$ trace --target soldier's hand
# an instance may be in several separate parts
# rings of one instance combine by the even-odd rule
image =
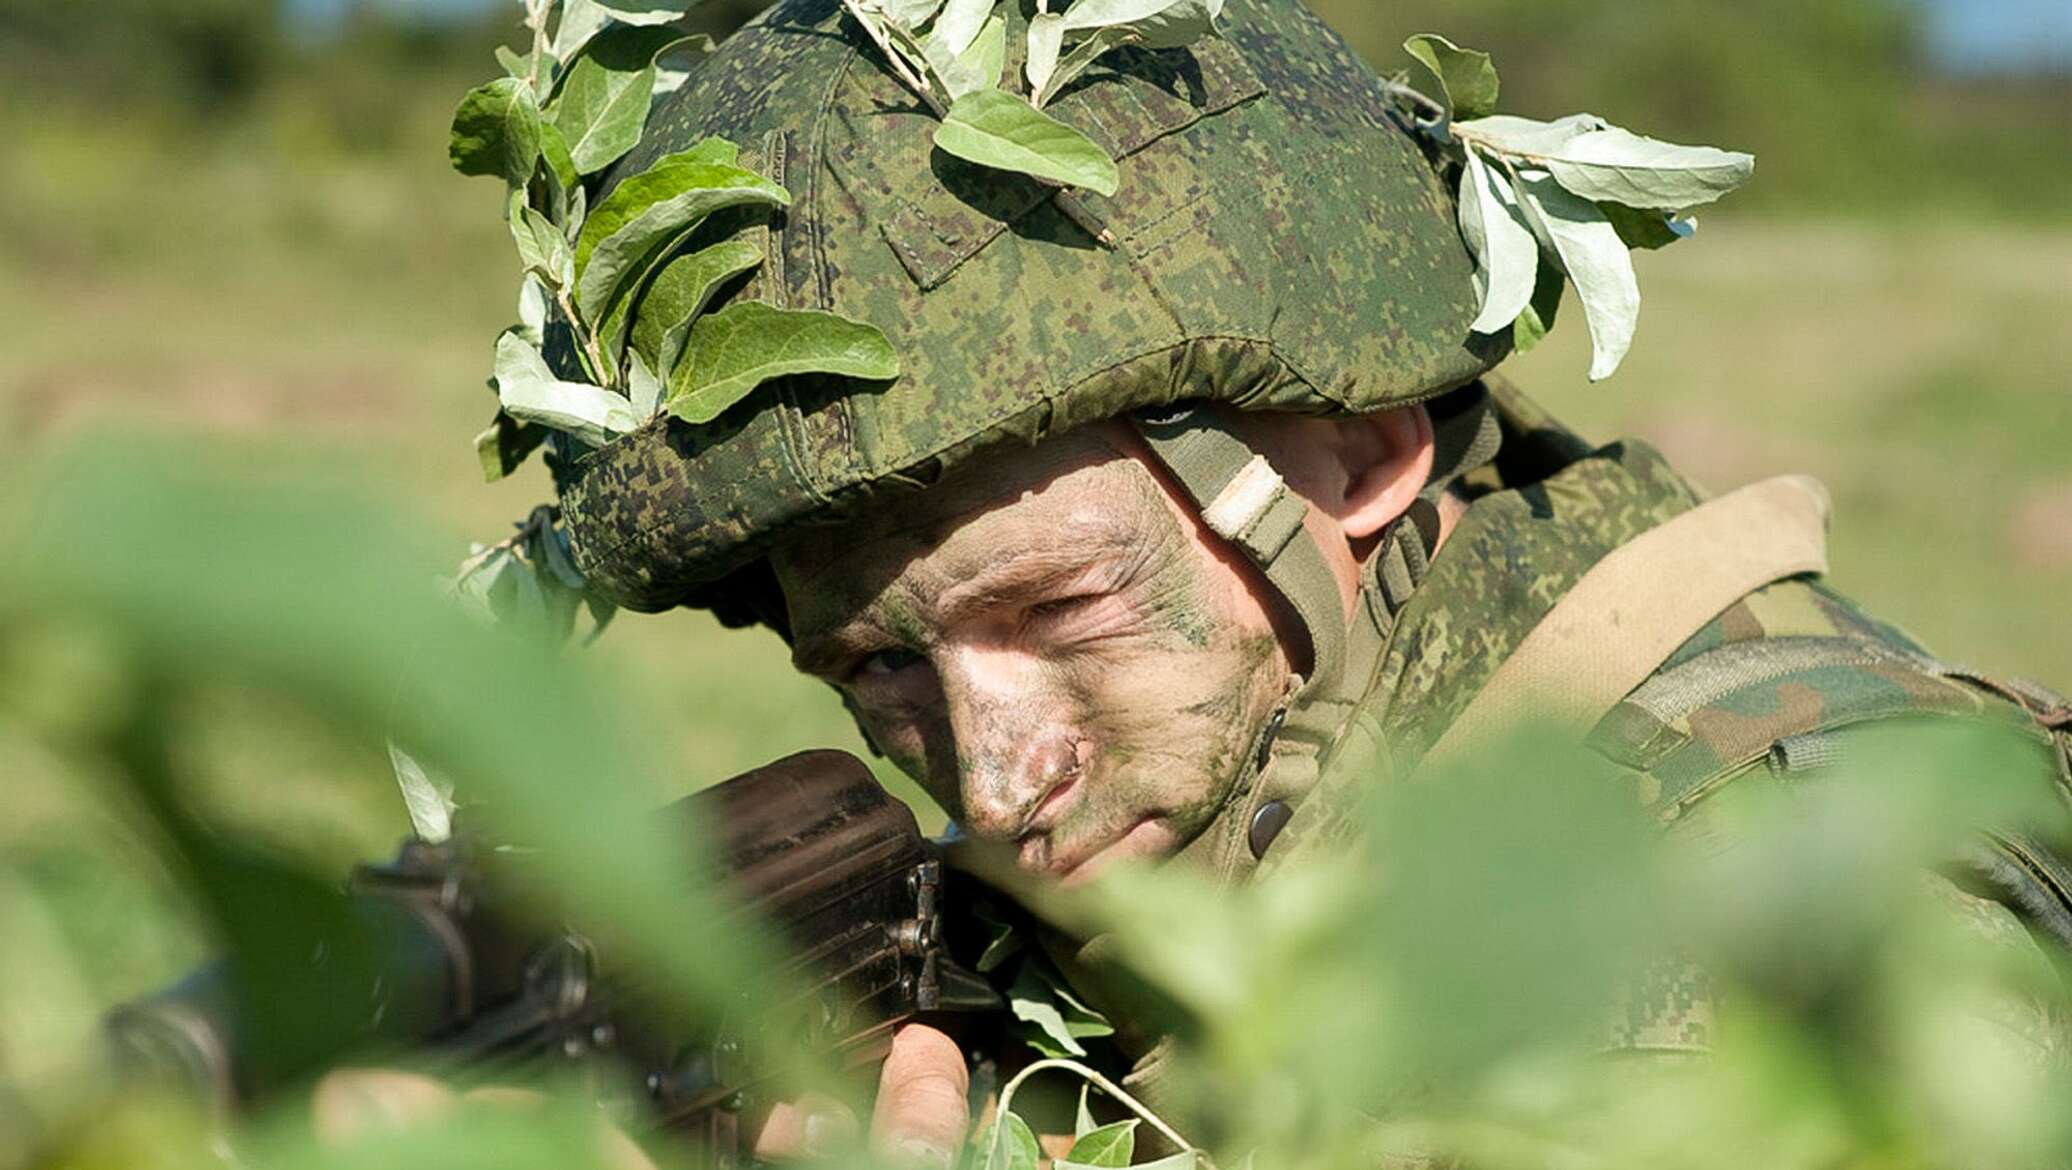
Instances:
[[[968,1071],[959,1045],[941,1030],[912,1022],[896,1030],[881,1070],[869,1135],[872,1150],[889,1164],[929,1169],[954,1165],[969,1127]],[[838,1153],[856,1134],[856,1121],[846,1108],[830,1100],[809,1097],[775,1106],[754,1139],[754,1156],[768,1162]]]
[[[927,1170],[954,1165],[968,1128],[968,1074],[960,1047],[941,1030],[910,1023],[896,1031],[881,1071],[870,1132],[871,1148],[889,1163]],[[436,1079],[397,1070],[358,1069],[333,1072],[319,1082],[312,1101],[315,1131],[324,1141],[340,1145],[373,1131],[416,1124],[442,1116],[465,1102],[486,1102],[523,1107],[538,1103],[539,1095],[526,1090],[483,1088],[460,1094]],[[855,1137],[858,1122],[848,1108],[829,1098],[808,1097],[774,1106],[751,1142],[755,1157],[769,1162],[840,1153]],[[598,1165],[608,1170],[655,1170],[654,1164],[627,1135],[599,1118]]]

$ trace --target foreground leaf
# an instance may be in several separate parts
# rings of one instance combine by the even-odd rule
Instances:
[[[946,0],[921,0],[932,11],[938,7],[941,11],[927,41],[931,54],[953,59],[962,55],[973,45],[989,20],[994,18],[995,0]],[[918,28],[922,20],[909,20],[904,22],[908,28]]]
[[[764,260],[760,249],[746,240],[727,240],[669,262],[656,276],[635,308],[632,329],[632,349],[665,381],[677,365],[693,322],[704,312],[719,289],[732,279],[757,267]]]
[[[509,226],[525,272],[536,275],[553,287],[566,289],[573,280],[573,256],[568,243],[559,228],[543,214],[524,202],[523,191],[514,191],[512,195]]]
[[[507,76],[468,92],[458,106],[452,122],[449,155],[453,167],[464,175],[496,175],[514,186],[523,186],[530,178],[541,151],[541,117],[528,84]]]
[[[674,416],[694,424],[708,423],[768,379],[806,373],[824,373],[864,379],[892,379],[899,375],[900,363],[888,340],[877,328],[826,312],[781,309],[759,302],[745,302],[697,319],[691,328],[685,354],[671,378],[665,406]]]
[[[989,89],[958,99],[935,132],[934,143],[947,153],[981,165],[1017,172],[1113,196],[1120,180],[1116,164],[1101,147],[1080,132],[1035,109],[1026,100],[1001,90]]]
[[[638,427],[639,421],[626,399],[595,385],[557,380],[537,349],[509,332],[498,339],[495,372],[499,396],[505,413],[516,420],[535,423],[568,433],[595,447]]]
[[[1036,1170],[1041,1158],[1041,1149],[1034,1134],[1020,1116],[1008,1111],[996,1123],[990,1133],[983,1165],[985,1170]]]
[[[1477,263],[1476,282],[1482,297],[1480,314],[1471,327],[1473,333],[1494,334],[1513,324],[1533,296],[1540,249],[1507,177],[1487,166],[1473,149],[1468,150],[1463,170],[1459,203],[1460,230]]]
[[[1001,84],[1006,52],[1006,25],[1003,19],[992,16],[961,54],[953,58],[945,58],[933,39],[923,45],[930,66],[948,90],[953,101],[970,93],[997,87]]]
[[[1589,377],[1594,382],[1610,376],[1624,360],[1637,326],[1640,298],[1630,253],[1605,214],[1593,203],[1575,195],[1550,178],[1527,178],[1523,196],[1535,208],[1582,302],[1594,349]]]
[[[1540,264],[1532,299],[1514,323],[1512,341],[1513,353],[1520,354],[1528,352],[1539,344],[1554,326],[1566,284],[1565,274],[1554,264]]]
[[[1745,184],[1753,176],[1754,160],[1751,155],[1705,147],[1684,146],[1642,137],[1613,126],[1580,135],[1543,155],[1544,164],[1556,181],[1569,191],[1589,201],[1617,203],[1628,207],[1677,211],[1709,203]]]
[[[1067,1163],[1084,1167],[1116,1168],[1129,1166],[1135,1147],[1135,1132],[1140,1124],[1138,1119],[1129,1119],[1096,1128],[1076,1139],[1065,1159]]]
[[[1083,0],[1055,18],[1033,18],[1029,30],[1028,74],[1035,105],[1040,109],[1106,53],[1131,44],[1156,49],[1182,48],[1218,32],[1216,21],[1221,16],[1222,0]],[[1073,32],[1093,32],[1059,63],[1058,55],[1066,38]]]
[[[531,453],[544,443],[548,435],[546,428],[521,422],[500,412],[497,419],[475,438],[475,446],[485,482],[497,482],[514,472]]]
[[[1474,119],[1489,115],[1495,110],[1499,92],[1499,79],[1488,53],[1461,48],[1446,38],[1435,34],[1420,34],[1405,41],[1404,48],[1430,71],[1438,82],[1451,115],[1458,119]]]

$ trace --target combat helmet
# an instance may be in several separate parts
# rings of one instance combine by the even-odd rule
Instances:
[[[766,261],[731,297],[838,313],[881,329],[899,355],[901,374],[887,383],[814,375],[776,380],[702,426],[662,414],[561,468],[562,513],[589,592],[637,611],[703,604],[734,620],[782,617],[740,605],[741,589],[772,542],[933,482],[952,466],[1093,421],[1127,414],[1150,419],[1156,448],[1195,451],[1207,472],[1180,476],[1204,507],[1244,469],[1248,451],[1210,451],[1161,407],[1193,401],[1306,413],[1365,413],[1432,399],[1471,384],[1508,351],[1509,333],[1477,334],[1475,267],[1456,224],[1455,199],[1432,149],[1386,84],[1298,0],[1227,0],[1218,35],[1175,50],[1127,47],[1108,52],[1047,108],[1117,159],[1120,184],[1108,198],[965,162],[933,146],[938,117],[889,71],[839,0],[786,0],[728,39],[650,119],[642,142],[613,173],[632,174],[711,135],[739,143],[742,163],[785,185],[791,204],[751,222]],[[1229,532],[1258,560],[1279,555],[1300,523],[1261,495]],[[1017,73],[1028,14],[1006,3],[1008,74]],[[1453,443],[1449,473],[1475,443]]]

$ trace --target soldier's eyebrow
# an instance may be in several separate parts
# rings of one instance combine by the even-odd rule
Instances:
[[[971,615],[1066,589],[1110,587],[1122,569],[1117,554],[1128,550],[1113,540],[1092,538],[1072,547],[1041,547],[1005,554],[944,588],[928,608],[932,622],[949,623]],[[856,655],[878,647],[892,636],[886,624],[874,618],[875,602],[847,615],[820,620],[808,619],[793,630],[792,663],[797,670],[822,677],[836,674]]]

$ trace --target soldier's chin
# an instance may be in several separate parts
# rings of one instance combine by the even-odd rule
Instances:
[[[1113,841],[1081,859],[1064,859],[1064,865],[1053,865],[1050,870],[1064,886],[1077,885],[1093,879],[1106,867],[1120,861],[1160,859],[1173,853],[1180,843],[1168,818],[1153,815],[1144,817]]]

